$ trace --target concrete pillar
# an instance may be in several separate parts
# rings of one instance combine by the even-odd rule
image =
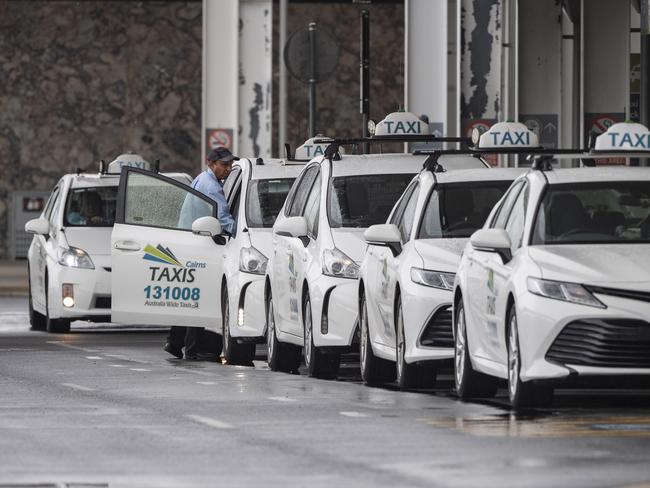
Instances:
[[[239,17],[239,0],[203,0],[203,138],[202,161],[204,162],[206,152],[211,145],[226,145],[237,154],[239,149],[238,138],[238,69],[239,37],[238,33]]]
[[[448,8],[448,0],[405,0],[405,17],[406,21],[405,36],[406,61],[405,78],[405,99],[406,109],[418,115],[426,115],[433,133],[447,134],[449,126],[448,113]]]

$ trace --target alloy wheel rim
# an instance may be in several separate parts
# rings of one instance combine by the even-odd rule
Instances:
[[[509,392],[511,400],[516,396],[519,380],[519,358],[518,341],[517,320],[514,313],[510,323],[508,350],[509,351],[508,358],[508,380]]]
[[[361,328],[360,351],[360,359],[362,370],[365,370],[367,358],[367,348],[368,332],[368,328],[366,312],[366,307],[365,300],[363,300],[361,310]]]
[[[464,374],[464,367],[466,350],[465,337],[465,320],[463,307],[458,312],[458,324],[456,332],[455,349],[455,372],[456,388],[459,389],[461,385]]]
[[[305,332],[304,343],[305,341],[304,349],[304,353],[306,365],[309,366],[311,361],[311,357],[312,349],[311,351],[312,339],[312,322],[310,302],[308,301],[305,308]]]
[[[269,299],[268,307],[267,320],[267,352],[268,360],[270,360],[273,355],[274,349],[274,340],[275,328],[274,319],[272,299]]]

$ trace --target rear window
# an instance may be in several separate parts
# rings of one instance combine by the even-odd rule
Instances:
[[[375,224],[385,223],[391,210],[414,176],[414,174],[406,173],[398,174],[384,174],[362,175],[335,177],[330,182],[328,198],[328,219],[332,228],[345,227],[352,227],[365,228]]]
[[[116,208],[116,202],[118,186],[104,186],[102,187],[76,188],[69,191],[64,214],[64,225],[72,227],[112,227],[114,224]]]
[[[247,225],[252,228],[268,228],[272,227],[281,208],[294,181],[294,178],[253,180],[249,183],[248,190],[246,212]]]

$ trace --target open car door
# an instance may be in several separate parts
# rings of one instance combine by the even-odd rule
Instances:
[[[217,330],[221,323],[218,290],[218,278],[222,274],[216,269],[221,266],[222,253],[216,241],[224,238],[213,235],[221,232],[217,216],[217,203],[186,185],[157,173],[126,166],[122,171],[118,193],[115,223],[111,237],[112,281],[112,321],[132,325],[199,326]],[[199,222],[209,225],[198,226]]]

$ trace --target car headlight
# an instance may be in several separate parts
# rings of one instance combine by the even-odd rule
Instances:
[[[350,258],[337,248],[324,250],[322,258],[322,268],[323,274],[330,276],[342,278],[357,279],[359,275],[359,266]]]
[[[528,277],[527,282],[528,291],[533,294],[545,297],[569,302],[573,303],[601,308],[606,308],[606,306],[584,287],[579,284],[554,281]]]
[[[455,273],[450,273],[430,270],[413,267],[411,269],[411,280],[416,283],[426,286],[447,290],[452,290],[453,288],[455,277]]]
[[[91,259],[85,251],[81,249],[72,247],[68,248],[61,248],[59,251],[59,257],[58,261],[62,266],[89,269],[94,269],[94,265]]]
[[[239,267],[240,271],[248,273],[264,275],[267,267],[268,258],[255,248],[256,247],[249,247],[241,248],[240,253]]]

